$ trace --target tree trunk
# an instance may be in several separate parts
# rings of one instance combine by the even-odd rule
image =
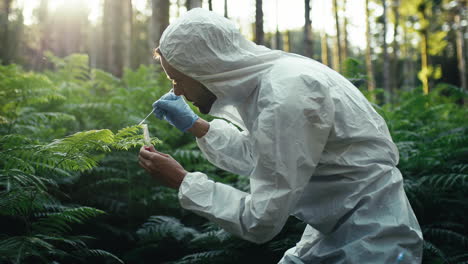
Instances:
[[[118,77],[121,77],[123,72],[123,64],[124,44],[123,38],[124,28],[124,22],[122,18],[123,16],[123,1],[112,1],[112,15],[111,26],[112,30],[111,41],[111,52],[112,54],[110,62],[110,69],[112,74]]]
[[[321,56],[322,64],[329,66],[328,54],[328,50],[327,35],[324,31],[322,34],[321,41]]]
[[[212,2],[212,0],[208,0],[209,11],[213,11]]]
[[[368,91],[373,92],[375,89],[375,84],[374,75],[371,57],[372,55],[371,37],[370,30],[370,19],[369,0],[366,0],[365,6],[366,10],[366,57],[366,63],[367,77],[368,83],[367,81]],[[371,98],[375,100],[375,96],[372,92]]]
[[[467,78],[466,74],[467,74],[466,70],[465,51],[463,35],[463,29],[461,25],[461,23],[460,14],[458,13],[455,17],[455,22],[457,27],[456,34],[456,38],[457,56],[458,66],[460,77],[460,82],[461,88],[465,90],[465,91],[468,89],[467,84]],[[460,9],[460,13],[462,11],[461,7]]]
[[[391,63],[391,69],[390,88],[392,92],[392,94],[395,94],[400,85],[399,79],[400,80],[398,72],[398,56],[399,46],[397,41],[400,16],[399,9],[400,4],[400,0],[393,0],[392,7],[395,21],[394,25],[393,36],[393,43],[392,47],[393,47]]]
[[[417,59],[415,55],[417,52],[414,51],[411,44],[411,39],[410,39],[408,30],[403,30],[403,41],[404,43],[402,53],[404,59],[402,77],[403,75],[403,85],[405,88],[405,90],[411,90],[416,86],[416,82],[415,82],[417,74],[416,71],[415,62]],[[409,28],[414,28],[414,22],[412,22]]]
[[[202,0],[186,0],[186,6],[187,10],[191,10],[190,9],[202,7]]]
[[[306,0],[304,1],[305,5],[305,15],[304,36],[304,44],[303,42],[304,48],[304,55],[307,57],[313,58],[313,39],[311,22],[310,15],[311,9],[310,4],[310,0]]]
[[[112,30],[111,32],[112,14],[112,0],[105,0],[104,3],[103,9],[102,32],[103,39],[102,44],[102,56],[101,63],[102,63],[101,67],[106,71],[110,71],[110,65],[113,60],[113,56],[111,46],[111,36]]]
[[[284,42],[283,46],[284,44],[284,50],[287,52],[291,52],[292,50],[292,39],[291,37],[292,35],[290,30],[287,30],[285,34],[285,40],[282,42]]]
[[[428,53],[428,36],[427,31],[425,31],[422,36],[421,49],[421,66],[420,79],[423,85],[423,92],[424,94],[428,94],[429,90],[429,80]]]
[[[151,55],[153,49],[159,46],[160,39],[164,30],[166,29],[169,24],[169,16],[170,0],[152,0],[152,13],[150,27],[150,53]],[[153,58],[150,54],[149,59],[150,64],[155,63]]]
[[[428,55],[429,47],[429,23],[425,23],[427,24],[420,30],[421,38],[421,70],[418,75],[422,83],[423,89],[423,94],[428,94],[430,89],[429,76],[430,75],[429,68],[429,53]],[[423,22],[428,21],[429,16],[427,12],[430,7],[424,6],[421,11],[422,18]]]
[[[344,61],[348,56],[349,49],[348,44],[348,33],[347,29],[348,25],[348,19],[346,13],[346,4],[347,2],[348,1],[344,0],[343,7],[344,20],[343,25],[343,35],[342,54],[342,60]]]
[[[0,50],[0,59],[2,63],[2,64],[6,65],[10,63],[10,59],[9,36],[9,20],[8,20],[11,9],[11,6],[12,0],[4,0],[2,4],[2,7],[0,11],[0,25],[2,29],[1,28],[2,31],[0,37],[1,37],[0,42],[1,47]]]
[[[41,1],[37,10],[37,15],[39,28],[40,40],[38,49],[33,62],[33,70],[40,71],[47,67],[43,59],[45,51],[49,50],[49,45],[50,41],[49,38],[50,36],[48,12],[48,0],[41,0]]]
[[[335,39],[334,44],[332,48],[332,61],[333,69],[338,72],[340,71],[340,49],[339,44],[336,38]]]
[[[255,29],[255,42],[259,45],[264,45],[264,40],[263,21],[263,17],[262,0],[256,0],[256,10]]]
[[[277,26],[275,37],[275,48],[279,50],[283,50],[282,40],[282,36],[280,31],[279,30]]]
[[[382,0],[383,8],[383,41],[383,75],[384,97],[384,102],[387,103],[391,102],[391,94],[389,82],[390,80],[390,71],[389,60],[387,44],[387,40],[386,36],[387,32],[387,0]]]
[[[124,63],[124,67],[132,69],[132,52],[133,30],[133,11],[132,0],[126,0],[125,13],[125,50]]]
[[[341,43],[340,26],[338,12],[338,5],[337,0],[333,0],[333,9],[335,18],[336,32],[336,42],[334,50],[334,65],[335,70],[339,72],[340,70],[341,65],[342,61],[341,47]]]
[[[227,0],[224,0],[224,17],[227,18],[228,18],[228,5]]]

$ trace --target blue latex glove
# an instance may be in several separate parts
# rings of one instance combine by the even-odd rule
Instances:
[[[159,119],[165,119],[172,125],[184,132],[192,127],[196,120],[199,118],[191,109],[181,96],[176,96],[173,92],[169,92],[163,96],[152,105],[155,110],[154,112],[155,116]]]

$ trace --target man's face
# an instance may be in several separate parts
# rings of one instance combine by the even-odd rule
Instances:
[[[179,96],[182,95],[186,98],[185,99],[193,103],[197,107],[198,107],[201,113],[205,114],[209,113],[212,105],[216,99],[216,96],[203,85],[199,82],[189,77],[170,66],[163,56],[160,56],[160,62],[168,78],[172,81],[173,85],[173,93]]]

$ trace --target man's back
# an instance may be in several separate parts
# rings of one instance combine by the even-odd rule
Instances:
[[[399,255],[403,257],[400,263],[417,263],[421,261],[422,235],[417,221],[404,193],[402,176],[396,166],[398,162],[398,151],[391,138],[384,120],[376,112],[358,89],[343,77],[325,66],[311,60],[290,54],[276,64],[269,74],[276,76],[282,72],[282,76],[274,78],[274,82],[286,84],[282,86],[269,83],[267,86],[282,90],[277,93],[294,93],[296,107],[303,108],[305,113],[318,100],[308,100],[311,94],[316,93],[319,88],[328,92],[333,102],[333,124],[317,165],[304,189],[300,199],[290,212],[308,225],[302,239],[296,248],[289,250],[288,254],[298,255],[305,263],[395,263]],[[297,133],[291,137],[298,138],[302,134],[299,130],[307,130],[308,125],[295,128]],[[317,146],[305,144],[298,147],[298,151],[307,153],[300,148],[316,148]],[[258,100],[262,100],[262,94],[268,95],[260,91]],[[302,82],[308,89],[300,88]]]

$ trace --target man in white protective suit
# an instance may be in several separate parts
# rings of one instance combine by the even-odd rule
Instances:
[[[207,159],[218,167],[236,174],[250,176],[250,194],[211,180],[202,172],[188,172],[172,157],[153,148],[140,150],[139,162],[152,176],[170,187],[178,189],[178,197],[182,207],[208,219],[236,236],[257,243],[267,242],[280,232],[289,216],[293,215],[307,224],[301,240],[292,248],[286,251],[279,263],[421,263],[423,235],[404,191],[402,175],[396,166],[399,158],[398,150],[392,140],[385,122],[355,86],[338,73],[312,59],[264,47],[245,39],[228,19],[209,11],[198,8],[190,11],[172,23],[163,33],[157,53],[167,75],[173,82],[173,91],[163,96],[153,104],[156,116],[167,121],[182,131],[194,134],[199,147]],[[182,96],[199,108],[200,112],[223,118],[214,120],[209,123],[196,115],[185,102]]]

